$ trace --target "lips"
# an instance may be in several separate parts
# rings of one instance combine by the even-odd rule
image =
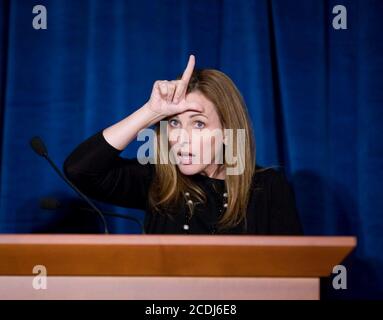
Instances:
[[[192,163],[192,160],[194,156],[194,154],[187,152],[180,151],[176,153],[178,154],[177,155],[180,160],[181,164],[187,165]]]
[[[189,157],[189,156],[192,157],[195,155],[189,152],[186,152],[180,151],[176,154],[179,156],[184,157],[182,156]]]

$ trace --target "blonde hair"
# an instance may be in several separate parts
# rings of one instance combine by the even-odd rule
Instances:
[[[244,164],[244,171],[239,175],[226,175],[225,182],[228,195],[226,212],[218,222],[218,229],[220,230],[237,226],[243,219],[247,226],[246,213],[256,164],[255,155],[255,142],[250,120],[245,103],[239,91],[230,78],[220,71],[212,69],[194,70],[188,85],[187,94],[196,91],[200,92],[214,105],[223,129],[233,129],[235,135],[237,129],[244,129],[246,140],[244,147],[244,152],[238,152],[237,140],[233,139],[232,149],[237,158],[238,162]],[[157,139],[157,157],[155,167],[155,175],[150,188],[148,198],[150,208],[157,212],[166,211],[183,201],[183,195],[187,190],[191,197],[203,203],[207,200],[204,191],[187,176],[181,173],[175,164],[162,162],[169,153],[166,137],[160,133],[160,124],[155,127]],[[224,156],[223,167],[224,171],[229,166]]]

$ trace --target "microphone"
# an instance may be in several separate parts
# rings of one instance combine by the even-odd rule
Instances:
[[[47,197],[40,199],[40,208],[47,210],[54,210],[62,208],[75,208],[80,210],[91,211],[92,211],[92,209],[74,205],[69,205],[61,203],[58,199],[50,197]],[[136,222],[140,227],[142,234],[145,234],[145,230],[143,225],[140,220],[132,216],[128,215],[121,214],[109,212],[101,211],[104,216],[109,216],[130,220]]]
[[[88,197],[79,190],[58,168],[48,155],[47,149],[45,145],[40,137],[35,136],[30,140],[30,144],[33,150],[40,156],[46,159],[60,177],[84,200],[85,200],[90,207],[97,213],[101,220],[103,224],[104,228],[104,234],[109,234],[109,229],[108,231],[107,223],[103,214],[88,198]]]

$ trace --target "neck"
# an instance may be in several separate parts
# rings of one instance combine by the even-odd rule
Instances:
[[[201,174],[205,175],[211,178],[225,180],[226,176],[226,171],[224,166],[215,164],[215,165],[208,166]]]

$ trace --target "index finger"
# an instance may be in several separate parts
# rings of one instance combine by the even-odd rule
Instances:
[[[186,68],[182,76],[181,80],[188,84],[193,72],[195,64],[195,59],[194,55],[190,55],[188,63]]]

